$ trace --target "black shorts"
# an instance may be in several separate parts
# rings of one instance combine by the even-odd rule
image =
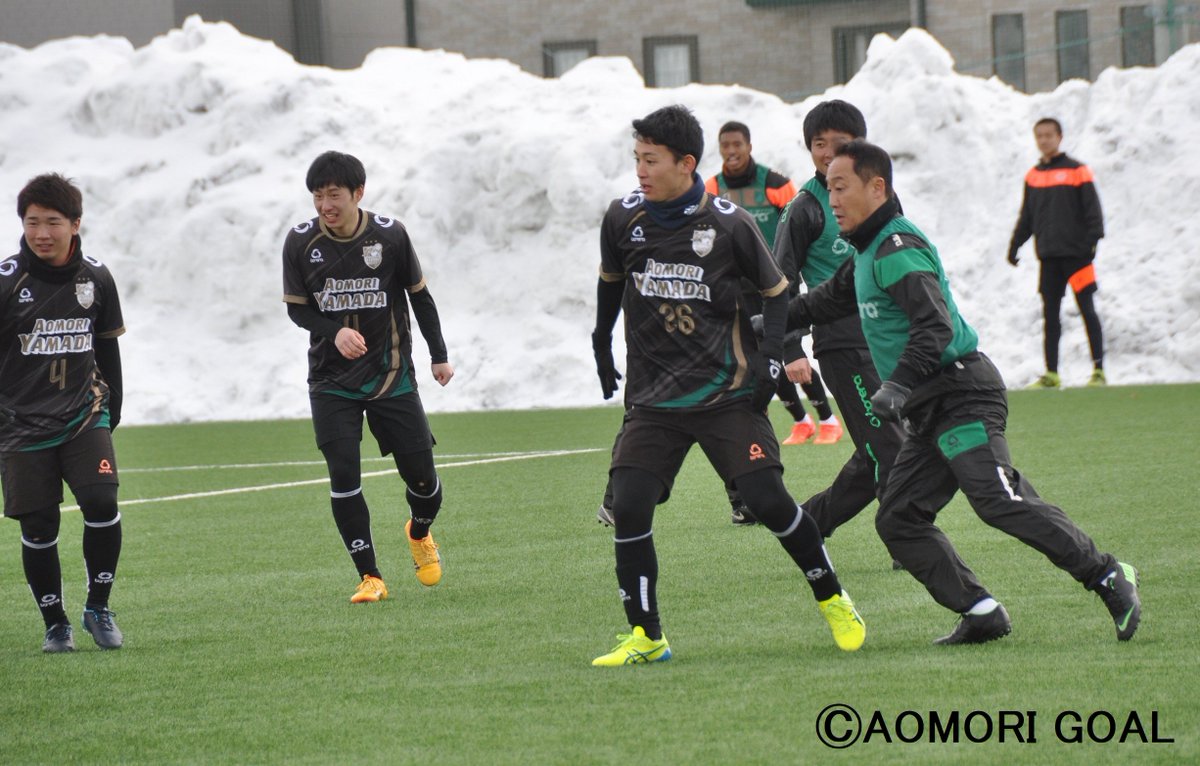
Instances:
[[[96,484],[119,484],[115,455],[110,430],[106,428],[92,428],[72,440],[51,448],[32,451],[17,451],[0,453],[0,480],[3,484],[4,516],[15,517],[64,502],[62,486],[64,481],[74,490]]]
[[[383,455],[412,453],[431,449],[436,442],[433,438],[423,406],[417,393],[413,392],[390,398],[374,400],[351,399],[333,395],[321,394],[310,397],[315,436],[319,448],[335,440],[350,439],[361,442],[363,415],[365,411],[368,425]]]
[[[685,411],[635,406],[629,409],[613,450],[612,468],[638,468],[654,474],[667,489],[660,502],[664,501],[692,444],[699,443],[706,456],[730,490],[736,478],[769,467],[782,468],[779,445],[770,422],[765,413],[755,412],[745,401],[714,409]]]
[[[1039,281],[1039,294],[1056,298],[1062,296],[1067,285],[1071,286],[1075,294],[1080,294],[1098,289],[1095,278],[1094,259],[1090,257],[1060,258],[1049,258],[1041,261]]]

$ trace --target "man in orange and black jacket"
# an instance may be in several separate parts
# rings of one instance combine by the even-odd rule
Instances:
[[[1097,287],[1093,262],[1097,243],[1104,235],[1102,210],[1091,170],[1084,164],[1059,151],[1062,135],[1061,123],[1052,118],[1044,118],[1035,123],[1034,132],[1042,160],[1026,174],[1022,208],[1010,242],[1007,258],[1010,264],[1017,266],[1019,249],[1031,236],[1035,237],[1036,254],[1040,262],[1039,292],[1043,300],[1045,373],[1030,388],[1059,388],[1061,384],[1058,368],[1058,355],[1061,332],[1060,309],[1066,286],[1071,285],[1086,329],[1094,367],[1088,386],[1105,385],[1103,337],[1101,324],[1092,299]]]

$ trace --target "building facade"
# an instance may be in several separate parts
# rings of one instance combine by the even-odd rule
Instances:
[[[231,22],[246,34],[272,40],[303,62],[352,69],[375,47],[403,45],[460,52],[471,58],[504,58],[535,74],[555,77],[590,55],[629,57],[650,86],[669,87],[692,82],[738,84],[797,100],[849,79],[864,61],[867,47],[876,33],[898,35],[911,26],[924,27],[951,52],[961,73],[996,77],[1028,92],[1046,91],[1073,77],[1092,79],[1109,66],[1146,66],[1158,64],[1183,44],[1200,41],[1200,2],[1107,0],[753,0],[578,0],[570,4],[552,0],[221,0],[0,0],[0,41],[29,47],[56,37],[105,33],[127,37],[139,46],[193,15]]]

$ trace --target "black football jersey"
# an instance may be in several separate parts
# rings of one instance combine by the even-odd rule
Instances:
[[[756,351],[756,343],[742,301],[743,276],[768,297],[784,292],[788,284],[772,257],[753,217],[729,201],[706,194],[683,226],[671,229],[657,224],[646,211],[640,191],[612,202],[601,227],[601,278],[607,281],[624,281],[623,307],[627,350],[625,405],[689,409],[717,406],[749,395],[754,385],[747,358]]]
[[[84,255],[76,239],[76,253],[65,267],[51,268],[41,263],[22,241],[21,252],[0,263],[0,398],[17,413],[14,422],[0,429],[0,451],[28,451],[54,447],[93,427],[107,426],[109,389],[96,365],[94,350],[95,339],[119,337],[125,331],[116,285],[107,267],[93,257]]]
[[[425,288],[422,270],[405,228],[398,220],[362,210],[358,227],[352,236],[342,239],[331,233],[317,217],[302,223],[290,230],[283,248],[284,302],[312,305],[319,313],[361,333],[369,350],[355,361],[344,358],[330,339],[311,333],[309,354],[309,391],[361,399],[377,399],[409,393],[417,389],[411,357],[412,342],[407,296]]]

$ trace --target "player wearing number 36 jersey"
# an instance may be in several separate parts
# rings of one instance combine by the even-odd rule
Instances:
[[[679,105],[662,108],[633,123],[635,160],[640,190],[612,203],[601,227],[601,258],[593,348],[603,395],[610,399],[619,379],[611,348],[611,332],[620,313],[624,310],[627,357],[626,419],[614,446],[610,472],[617,584],[630,630],[613,650],[592,660],[596,667],[663,661],[672,657],[658,612],[656,588],[658,565],[652,528],[655,506],[667,499],[688,451],[697,442],[728,488],[737,490],[754,516],[773,534],[806,577],[841,649],[856,651],[866,638],[864,625],[826,556],[817,524],[798,507],[783,486],[779,447],[765,411],[781,376],[787,285],[752,217],[732,203],[710,195],[695,170],[704,149],[701,126],[688,109]],[[742,278],[753,284],[763,294],[764,338],[757,343],[742,303]]]
[[[644,195],[640,190],[611,203],[601,234],[601,278],[608,282],[627,282],[620,308],[625,312],[629,349],[625,404],[669,408],[692,408],[713,406],[750,396],[755,380],[749,370],[749,358],[758,347],[741,304],[740,276],[746,274],[766,296],[784,295],[788,283],[772,259],[753,218],[743,209],[722,198],[705,194],[697,201],[684,226],[670,227],[655,220],[646,208]]]

